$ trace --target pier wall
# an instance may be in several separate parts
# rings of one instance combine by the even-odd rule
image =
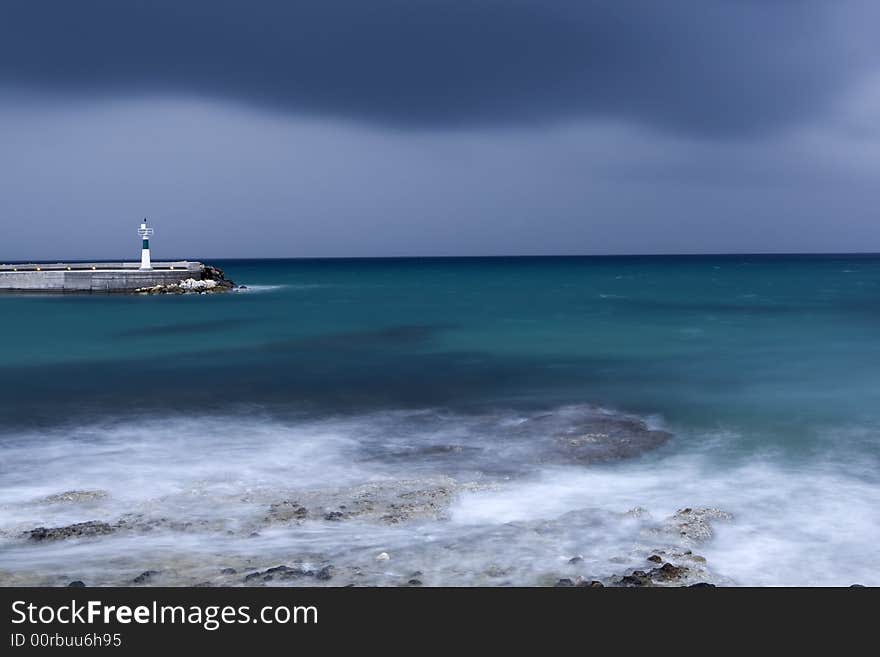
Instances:
[[[157,263],[156,268],[149,270],[141,270],[134,266],[118,267],[124,263],[82,264],[71,264],[59,263],[51,265],[0,265],[0,291],[63,292],[129,292],[138,288],[152,286],[159,284],[172,284],[188,278],[201,279],[203,270],[202,263],[178,262],[170,265]]]

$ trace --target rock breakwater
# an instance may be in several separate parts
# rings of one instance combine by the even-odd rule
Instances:
[[[155,295],[160,294],[191,294],[220,293],[238,289],[246,289],[245,286],[236,285],[233,281],[227,279],[223,270],[213,266],[205,265],[202,270],[200,279],[189,277],[174,283],[161,283],[151,286],[138,288],[134,291],[139,294]]]

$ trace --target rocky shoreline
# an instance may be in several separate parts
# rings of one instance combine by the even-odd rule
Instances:
[[[295,555],[281,561],[251,557],[214,559],[192,564],[157,561],[130,567],[128,577],[93,579],[73,571],[43,578],[40,584],[55,586],[123,585],[244,586],[417,586],[442,584],[442,575],[432,572],[429,561],[417,565],[390,548],[364,552],[360,561],[342,560],[320,552]],[[273,500],[265,493],[241,500],[264,510],[234,532],[238,535],[256,540],[264,533],[279,530],[312,531],[319,527],[356,522],[366,532],[370,527],[409,526],[427,527],[447,521],[450,507],[460,494],[488,489],[489,485],[459,482],[443,476],[418,480],[402,480],[335,489],[297,491],[296,495]],[[705,587],[724,582],[711,571],[705,558],[691,549],[713,538],[712,524],[732,521],[731,514],[712,508],[684,508],[658,522],[648,522],[641,533],[645,543],[640,549],[645,567],[624,569],[609,575],[591,574],[582,555],[562,555],[557,566],[548,567],[545,575],[534,581],[521,582],[511,567],[492,562],[479,575],[480,586],[522,585],[568,587],[655,587],[684,586]],[[186,522],[145,513],[129,513],[111,521],[93,520],[61,526],[40,526],[18,533],[18,540],[40,545],[102,541],[114,537],[135,537],[164,532],[195,534],[205,532],[230,534],[230,529],[215,521],[194,519]],[[65,491],[42,499],[40,503],[87,505],[108,498],[106,491]],[[531,526],[515,523],[504,527],[508,532],[547,532],[547,523]],[[637,507],[620,514],[620,521],[644,520],[647,512]],[[8,586],[16,583],[0,571],[0,582]],[[553,522],[564,524],[577,519],[564,517]],[[627,561],[621,556],[609,555],[609,561]]]
[[[137,288],[134,292],[138,294],[152,295],[163,294],[193,294],[222,293],[234,290],[245,290],[246,286],[236,284],[232,281],[227,279],[223,270],[213,266],[205,265],[202,271],[202,279],[188,278],[175,283],[158,284],[153,286]]]

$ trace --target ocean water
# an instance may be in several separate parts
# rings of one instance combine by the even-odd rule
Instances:
[[[149,569],[148,583],[173,585],[262,583],[242,575],[281,564],[333,565],[332,579],[290,578],[283,584],[400,584],[416,578],[427,585],[540,585],[575,576],[612,582],[658,551],[692,565],[694,578],[728,585],[878,585],[877,550],[880,526],[880,257],[868,256],[657,257],[215,261],[248,290],[218,296],[0,295],[0,584],[124,584]],[[115,530],[105,535],[39,542],[26,538],[31,528],[106,521]],[[682,508],[712,509],[711,533],[695,538],[670,529],[670,517]],[[285,517],[292,501],[309,509],[309,515]]]

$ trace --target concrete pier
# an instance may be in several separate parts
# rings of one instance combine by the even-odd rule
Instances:
[[[200,262],[176,261],[152,263],[152,269],[146,270],[140,269],[140,263],[133,262],[0,264],[0,291],[41,292],[131,292],[139,288],[178,283],[186,279],[202,280],[206,265]]]

